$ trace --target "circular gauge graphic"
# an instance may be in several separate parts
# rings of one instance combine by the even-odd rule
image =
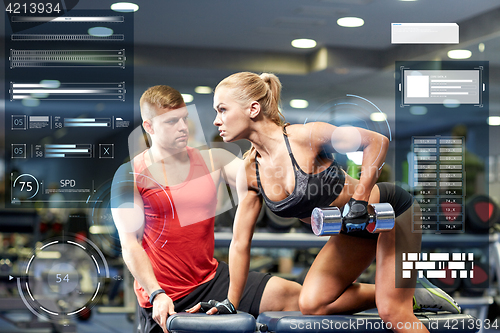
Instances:
[[[33,175],[29,174],[21,174],[13,181],[12,186],[12,201],[18,201],[29,200],[33,198],[38,194],[40,187],[38,180]]]
[[[361,96],[348,94],[343,97],[334,99],[322,105],[309,116],[304,122],[305,123],[320,121],[329,123],[336,126],[354,126],[363,128],[383,134],[392,141],[392,134],[390,126],[385,114],[371,101]]]
[[[110,200],[111,192],[111,187],[112,181],[107,181],[95,190],[93,195],[89,197],[89,201],[92,202],[90,228],[90,236],[92,239],[107,256],[115,258],[119,256],[121,252],[121,248],[118,233],[112,217]]]
[[[20,295],[27,307],[34,313],[40,317],[59,320],[63,317],[76,315],[86,309],[91,309],[98,301],[103,289],[105,279],[110,277],[107,263],[101,251],[90,241],[81,237],[71,237],[65,236],[45,241],[42,246],[36,248],[26,265],[23,276],[18,279],[18,287]]]
[[[362,139],[361,133],[358,128],[364,128],[382,134],[392,141],[392,133],[386,114],[381,111],[373,102],[361,96],[348,94],[343,97],[334,99],[326,103],[321,106],[305,119],[304,124],[316,122],[325,122],[337,127],[331,133],[331,146],[335,152],[345,156],[356,164],[361,166],[362,160],[362,154],[360,150]],[[311,131],[311,138],[315,135],[314,128]],[[325,152],[327,156],[332,151],[328,149]]]

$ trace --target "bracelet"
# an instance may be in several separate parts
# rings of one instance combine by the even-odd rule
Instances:
[[[156,296],[161,293],[167,293],[162,289],[157,289],[159,290],[155,290],[150,296],[149,301],[150,304],[153,304],[153,302]]]

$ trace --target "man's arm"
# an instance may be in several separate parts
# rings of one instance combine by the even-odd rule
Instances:
[[[237,174],[239,170],[243,165],[243,161],[241,157],[235,155],[230,151],[226,149],[222,148],[212,148],[211,151],[213,157],[214,167],[215,170],[221,170],[226,174],[222,176],[223,180],[227,182],[228,185],[236,190],[236,180]],[[209,170],[211,167],[208,161]]]
[[[137,281],[144,289],[148,295],[161,288],[155,276],[154,271],[148,256],[141,244],[144,228],[144,208],[142,199],[137,190],[134,180],[134,176],[129,165],[122,165],[114,176],[111,192],[111,209],[114,222],[118,231],[122,249],[122,257],[127,267]],[[153,305],[153,318],[166,333],[166,320],[168,316],[175,313],[173,302],[171,298],[164,293],[160,293],[154,298]]]

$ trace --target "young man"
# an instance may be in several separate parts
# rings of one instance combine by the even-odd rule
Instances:
[[[199,308],[201,302],[226,299],[229,283],[228,265],[213,258],[214,244],[214,222],[218,184],[221,180],[221,169],[225,169],[230,185],[234,185],[237,171],[242,161],[225,150],[215,149],[200,151],[187,146],[189,133],[187,123],[188,111],[180,93],[169,86],[155,86],[148,89],[141,98],[140,105],[144,129],[151,138],[151,147],[139,154],[129,163],[122,165],[117,172],[113,181],[111,202],[113,217],[119,233],[124,261],[135,279],[134,286],[140,307],[141,332],[166,332],[166,320],[168,316],[192,307]],[[299,284],[266,274],[251,272],[238,310],[249,312],[255,316],[264,311],[289,311],[298,310],[298,298],[301,288]],[[226,302],[216,303],[222,314],[224,305],[232,306]]]

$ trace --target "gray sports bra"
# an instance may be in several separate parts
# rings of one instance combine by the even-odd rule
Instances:
[[[303,218],[310,217],[313,209],[316,207],[324,207],[328,206],[336,199],[343,189],[345,178],[344,172],[335,160],[331,164],[328,168],[317,174],[308,174],[301,170],[293,156],[285,129],[284,137],[288,152],[291,159],[295,175],[295,187],[293,192],[287,197],[280,201],[271,201],[265,194],[261,184],[257,158],[255,158],[257,182],[259,189],[262,194],[265,201],[270,210],[280,217],[292,217]]]

